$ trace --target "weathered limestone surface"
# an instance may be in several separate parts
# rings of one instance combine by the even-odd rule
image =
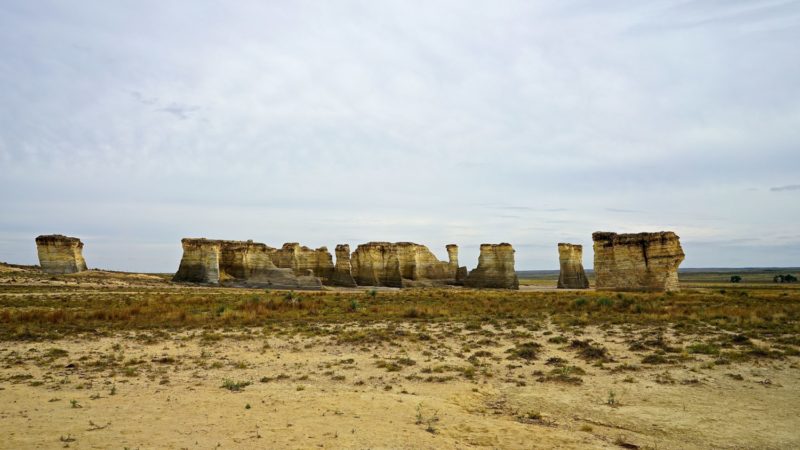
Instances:
[[[455,284],[459,285],[463,285],[464,281],[467,277],[468,273],[467,267],[463,266],[459,266],[458,257],[458,246],[454,244],[450,244],[446,246],[448,254],[450,270],[454,271],[455,275]]]
[[[351,269],[350,248],[348,244],[340,244],[335,247],[335,251],[336,259],[335,266],[331,281],[333,284],[338,286],[353,287],[357,286],[356,282],[352,275]]]
[[[481,244],[478,267],[470,272],[464,283],[467,287],[484,288],[519,289],[519,282],[515,271],[514,254],[513,247],[507,243],[499,244]]]
[[[372,242],[358,246],[351,256],[351,273],[357,284],[363,286],[381,286],[402,287],[402,279],[396,246],[388,242]]]
[[[559,243],[558,246],[560,266],[560,273],[558,281],[557,288],[580,289],[585,289],[589,287],[589,283],[585,273],[582,261],[582,246],[577,244]]]
[[[220,282],[220,278],[219,262],[220,258],[220,241],[211,240],[200,238],[195,239],[191,238],[185,238],[181,240],[183,251],[183,255],[177,272],[173,278],[173,281],[180,281],[215,284]]]
[[[281,249],[274,250],[271,254],[272,260],[276,267],[292,269],[295,275],[301,276],[306,274],[309,269],[324,282],[330,282],[334,271],[334,265],[332,256],[325,246],[317,249],[311,249],[298,243],[285,243]]]
[[[679,287],[677,270],[685,256],[680,244],[678,236],[673,232],[663,232],[628,234],[618,234],[610,232],[596,232],[592,235],[594,243],[594,267],[596,288],[604,290],[639,291],[678,291]]]
[[[320,289],[321,281],[315,276],[307,276],[307,271],[298,277],[292,269],[276,267],[272,260],[272,256],[276,249],[251,241],[210,240],[206,239],[182,239],[184,253],[179,269],[172,280],[203,283],[281,288],[294,289]]]
[[[87,266],[82,254],[83,243],[77,238],[60,235],[42,235],[35,238],[40,265],[45,273],[52,274],[66,274],[79,272],[87,270]]]
[[[390,243],[386,242],[372,242],[359,245],[351,258],[352,274],[357,284],[364,286],[380,286],[401,287],[420,286],[438,284],[454,284],[458,265],[453,266],[450,262],[439,261],[433,253],[425,246],[409,242]]]

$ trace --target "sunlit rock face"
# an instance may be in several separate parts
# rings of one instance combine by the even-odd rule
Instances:
[[[502,243],[500,244],[481,244],[478,267],[470,272],[464,283],[466,287],[483,288],[519,289],[519,282],[515,270],[514,249],[509,243]]]
[[[321,280],[307,271],[297,276],[292,269],[276,267],[272,260],[272,256],[277,250],[264,244],[250,241],[211,240],[205,239],[182,239],[184,253],[179,269],[172,280],[180,281],[238,286],[283,288],[292,289],[321,289]]]
[[[183,255],[177,273],[173,276],[173,281],[178,281],[215,284],[219,283],[220,279],[220,241],[210,240],[202,238],[185,238],[181,241],[183,249]]]
[[[358,285],[365,286],[378,286],[401,287],[421,286],[445,284],[454,284],[458,265],[452,266],[452,261],[448,262],[439,261],[433,253],[423,245],[407,242],[392,243],[386,242],[372,242],[359,245],[351,257],[352,275]]]
[[[582,261],[582,246],[580,245],[565,243],[559,243],[558,246],[560,266],[560,272],[557,287],[571,289],[585,289],[589,287],[589,283],[585,273]]]
[[[402,287],[402,280],[397,250],[394,244],[386,242],[371,242],[358,246],[351,256],[351,272],[356,284],[363,286],[379,286]]]
[[[341,244],[336,246],[335,250],[336,260],[334,270],[331,281],[333,285],[348,287],[354,287],[357,285],[351,271],[351,263],[350,248],[348,244]]]
[[[332,277],[334,270],[333,260],[332,256],[325,246],[317,249],[313,249],[303,246],[298,243],[285,243],[281,249],[274,250],[271,254],[272,262],[279,268],[285,268],[292,269],[295,275],[302,276],[307,274],[310,269],[315,276],[321,278],[323,282],[329,283]]]
[[[595,283],[597,289],[627,291],[679,291],[678,268],[685,256],[680,244],[679,238],[673,231],[631,234],[618,234],[610,232],[596,232],[592,235],[594,243],[594,261]]]
[[[77,238],[60,235],[42,235],[35,238],[40,265],[43,271],[49,274],[64,274],[75,273],[87,270],[87,266],[82,254],[83,243]]]

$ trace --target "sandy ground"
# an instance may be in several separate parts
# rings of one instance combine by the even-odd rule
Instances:
[[[162,333],[124,333],[99,339],[78,337],[51,342],[4,342],[0,348],[0,447],[9,449],[48,448],[326,448],[640,448],[677,449],[704,448],[800,448],[800,374],[797,358],[714,365],[711,355],[680,355],[680,362],[652,366],[640,363],[647,351],[629,351],[631,343],[644,341],[654,330],[590,328],[575,336],[547,325],[538,330],[481,328],[452,324],[405,325],[391,331],[401,337],[395,340],[343,339],[346,328],[314,334],[255,329]],[[613,362],[600,363],[582,358],[568,343],[575,338],[604,346]],[[576,366],[580,385],[543,379],[561,366]],[[506,351],[528,341],[540,344],[534,360],[516,359]],[[674,346],[692,342],[697,336],[677,336],[665,329],[665,339]],[[225,380],[252,383],[235,390],[224,388]],[[549,342],[561,334],[569,341]],[[411,335],[427,336],[431,339],[407,339]],[[352,324],[350,331],[369,331]]]

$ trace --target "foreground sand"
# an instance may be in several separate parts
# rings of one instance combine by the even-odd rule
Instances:
[[[456,324],[406,324],[386,329],[384,324],[321,327],[317,332],[255,329],[162,333],[120,333],[99,339],[78,337],[50,342],[5,342],[0,353],[0,432],[3,448],[349,448],[800,448],[799,420],[800,380],[797,358],[714,365],[712,355],[675,354],[676,362],[654,365],[641,364],[642,353],[629,350],[631,344],[652,338],[658,330],[588,328],[579,334],[563,333],[548,323],[537,330]],[[606,347],[611,363],[583,358],[572,339]],[[665,329],[662,341],[675,346],[695,341],[699,336],[677,336]],[[542,345],[531,353],[507,353],[529,341]]]

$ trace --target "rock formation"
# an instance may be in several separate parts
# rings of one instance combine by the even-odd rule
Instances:
[[[35,238],[40,265],[44,272],[51,274],[66,274],[79,272],[87,270],[87,266],[82,254],[83,243],[77,238],[60,235],[42,235]]]
[[[386,242],[372,242],[359,245],[351,257],[352,275],[358,285],[365,286],[379,286],[402,287],[421,286],[443,284],[454,284],[456,279],[457,263],[439,261],[433,253],[425,246],[409,242],[390,243]]]
[[[514,254],[513,247],[507,243],[499,244],[481,244],[478,267],[470,272],[464,282],[465,286],[477,288],[492,288],[515,289],[519,289],[519,282],[515,271]]]
[[[341,244],[336,246],[335,250],[336,260],[333,274],[331,279],[331,283],[338,286],[351,287],[357,286],[351,271],[350,248],[348,244]]]
[[[196,239],[182,239],[184,253],[179,269],[172,280],[203,283],[295,289],[318,289],[322,286],[318,277],[307,275],[307,270],[298,276],[292,269],[276,267],[272,260],[272,256],[277,250],[264,244],[251,241],[239,241]]]
[[[592,235],[594,243],[594,267],[596,288],[604,290],[665,291],[675,291],[679,290],[677,269],[685,256],[680,244],[678,236],[673,232],[664,232],[629,234],[619,234],[608,232],[596,232]]]
[[[448,254],[450,270],[454,271],[455,275],[455,284],[462,285],[468,274],[467,267],[463,266],[460,267],[458,261],[458,246],[454,244],[450,244],[445,246]]]
[[[181,239],[183,250],[183,255],[177,273],[173,276],[173,281],[180,281],[215,284],[220,282],[220,278],[219,262],[220,258],[220,241],[211,240],[200,238],[196,239],[188,238]]]
[[[585,289],[589,287],[589,283],[585,273],[582,261],[582,246],[580,245],[565,243],[559,243],[558,246],[560,266],[560,271],[557,288],[580,289]]]
[[[321,247],[315,250],[301,245],[298,243],[285,243],[281,249],[271,251],[271,256],[273,263],[279,268],[285,268],[292,269],[295,275],[301,276],[306,274],[308,270],[311,270],[315,276],[320,278],[326,283],[330,281],[334,271],[333,259],[326,247]]]

